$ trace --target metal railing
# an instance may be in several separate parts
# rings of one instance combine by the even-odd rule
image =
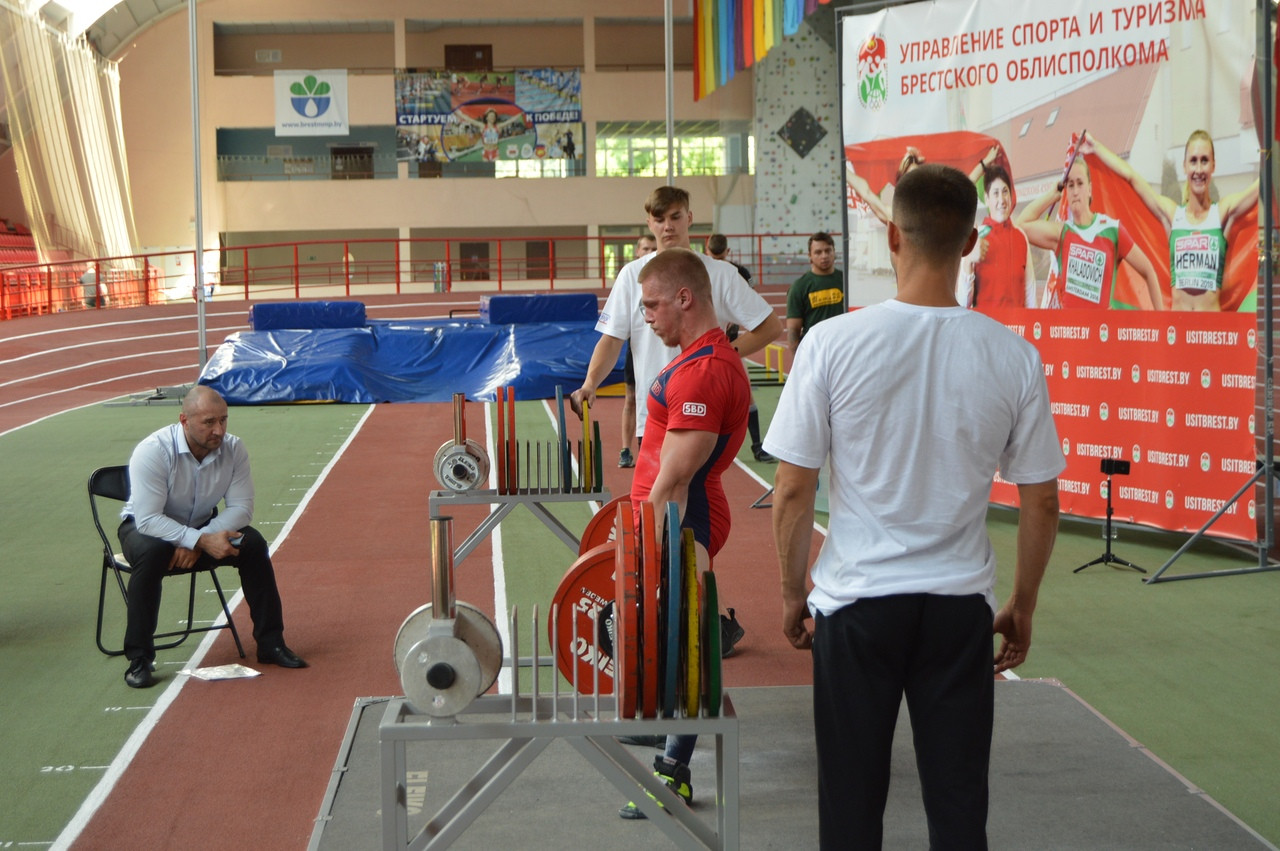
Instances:
[[[207,299],[278,301],[415,293],[534,291],[608,289],[622,266],[633,258],[636,235],[591,237],[470,237],[312,241],[236,246],[207,251],[203,280]],[[195,294],[195,251],[173,251],[114,257],[0,267],[0,320],[78,310],[139,306],[193,298]],[[752,269],[756,286],[788,285],[809,267],[805,252],[807,234],[750,234],[729,236],[730,258]]]

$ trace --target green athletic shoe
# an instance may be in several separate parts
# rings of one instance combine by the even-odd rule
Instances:
[[[674,760],[670,760],[663,756],[656,756],[654,764],[654,773],[688,805],[692,803],[691,771],[686,764]],[[631,820],[647,819],[647,817],[632,801],[618,810],[621,818]]]

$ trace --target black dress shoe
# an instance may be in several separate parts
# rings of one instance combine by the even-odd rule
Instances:
[[[126,683],[129,687],[138,689],[151,687],[155,681],[152,675],[150,659],[139,658],[131,661],[124,678]]]
[[[306,668],[308,664],[282,643],[272,646],[259,648],[257,654],[257,661],[264,664],[273,664],[287,668]]]

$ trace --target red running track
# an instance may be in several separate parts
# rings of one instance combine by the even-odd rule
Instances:
[[[76,840],[75,847],[304,847],[309,838],[355,698],[400,693],[391,651],[396,630],[408,613],[430,597],[427,486],[436,447],[453,436],[450,405],[377,405],[312,500],[276,556],[292,646],[313,664],[303,672],[267,668],[259,679],[229,683],[191,682],[184,688]],[[67,409],[197,378],[196,325],[191,305],[57,315],[0,323],[0,434]],[[767,488],[737,466],[727,473],[726,490],[733,495],[733,531],[716,564],[723,604],[735,607],[747,633],[738,655],[724,663],[726,687],[806,684],[811,678],[808,655],[793,650],[781,636],[777,573],[768,511],[748,507]],[[457,575],[457,596],[492,612],[492,573],[483,569],[491,554],[485,541]],[[247,329],[247,303],[215,302],[208,307],[207,337],[211,350],[228,333]],[[370,305],[370,315],[390,318],[441,315],[476,303],[447,295],[416,305]],[[620,399],[602,399],[596,410],[606,440],[605,459],[615,458]],[[239,662],[229,637],[220,634],[203,665]],[[628,491],[631,472],[605,464],[606,487],[615,494]],[[461,529],[475,528],[485,509],[455,513]],[[245,635],[252,628],[242,606],[235,614]],[[410,429],[419,440],[402,441]],[[564,550],[566,568],[574,556]]]

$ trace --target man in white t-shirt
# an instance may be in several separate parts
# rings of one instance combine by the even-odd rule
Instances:
[[[602,335],[593,352],[583,384],[569,396],[573,409],[580,414],[583,399],[593,405],[598,386],[615,366],[623,343],[630,340],[638,393],[647,393],[649,385],[680,350],[665,345],[646,325],[640,303],[639,272],[656,253],[640,257],[624,266],[617,278],[595,328]],[[782,323],[767,302],[745,282],[731,263],[700,255],[711,277],[713,302],[719,324],[723,328],[732,323],[749,330],[740,334],[732,345],[743,356],[750,356],[782,335]],[[689,230],[692,220],[688,192],[677,187],[660,186],[651,193],[645,205],[649,229],[657,240],[659,251],[672,247],[691,248]],[[647,413],[644,405],[637,405],[636,437],[643,438]]]
[[[903,696],[907,699],[932,846],[985,849],[995,673],[1020,665],[1027,653],[1038,589],[1055,540],[1058,512],[1057,477],[1065,466],[1052,417],[1042,364],[1034,347],[996,321],[957,304],[954,285],[962,256],[974,248],[976,191],[967,176],[946,166],[924,165],[903,176],[896,189],[887,236],[897,278],[897,299],[823,321],[803,337],[763,446],[780,461],[775,480],[773,523],[782,576],[783,629],[792,645],[813,652],[815,730],[818,760],[820,841],[823,848],[880,848],[894,726]],[[990,488],[995,471],[1018,487],[1021,506],[1013,594],[998,611],[994,596],[995,558],[985,525]],[[805,594],[818,470],[828,459],[831,467],[829,535],[811,571],[813,592]],[[1004,636],[993,663],[992,631]]]

